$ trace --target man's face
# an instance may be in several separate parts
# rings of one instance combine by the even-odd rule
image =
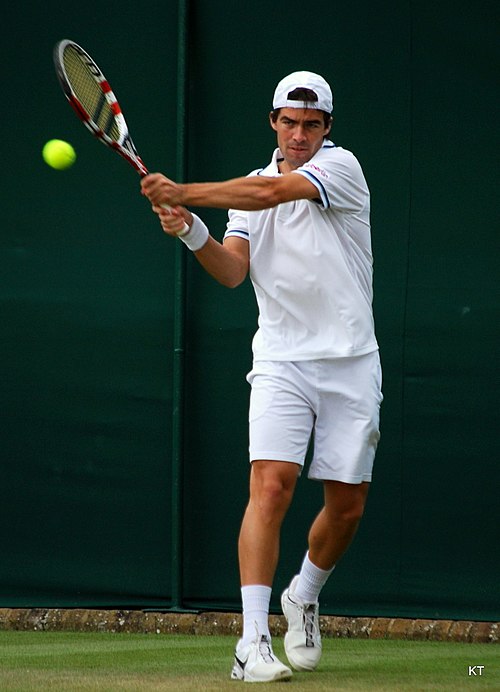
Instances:
[[[322,146],[324,137],[328,135],[331,126],[325,127],[323,113],[314,109],[290,108],[282,108],[275,123],[271,120],[271,127],[276,131],[278,145],[284,157],[285,161],[281,164],[282,172],[289,172],[299,167],[311,159]]]

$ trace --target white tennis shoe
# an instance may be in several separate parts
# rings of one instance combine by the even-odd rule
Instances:
[[[242,648],[240,639],[236,648],[233,667],[231,674],[231,679],[247,682],[268,682],[289,680],[292,675],[292,671],[280,661],[273,652],[270,638],[265,635],[259,635],[248,645]]]
[[[294,669],[300,671],[314,671],[318,664],[322,653],[322,646],[319,625],[319,607],[317,603],[310,604],[304,603],[294,596],[294,589],[298,579],[298,575],[293,578],[290,585],[283,593],[281,599],[282,609],[288,624],[288,630],[285,636],[284,643],[285,650],[288,660]]]

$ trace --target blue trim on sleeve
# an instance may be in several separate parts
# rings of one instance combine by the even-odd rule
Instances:
[[[238,237],[243,238],[241,239],[249,240],[249,233],[246,231],[239,229],[230,229],[226,231],[224,235],[224,239],[231,236]]]
[[[324,208],[330,208],[330,202],[325,188],[320,180],[309,171],[301,169],[294,172],[296,172],[310,179],[310,180],[317,188],[320,194],[321,198]]]

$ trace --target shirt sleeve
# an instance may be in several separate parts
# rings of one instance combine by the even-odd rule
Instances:
[[[341,148],[325,146],[309,161],[293,172],[304,176],[316,186],[319,194],[318,203],[324,209],[332,208],[344,212],[361,212],[366,206],[369,199],[369,191],[360,164],[352,153]]]
[[[229,237],[239,237],[249,241],[249,236],[247,214],[246,212],[240,210],[230,209],[228,212],[228,217],[227,228],[224,236],[224,240]]]
[[[226,231],[223,240],[229,237],[239,237],[245,240],[249,241],[248,216],[247,212],[245,211],[233,209],[228,209],[228,219]],[[264,169],[260,168],[261,169],[256,169],[249,173],[247,177],[251,177],[259,174]]]

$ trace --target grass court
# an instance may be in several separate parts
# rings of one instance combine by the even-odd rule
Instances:
[[[159,691],[164,690],[214,692],[229,690],[235,692],[248,684],[229,679],[235,638],[227,636],[211,636],[54,632],[0,631],[0,691],[5,692],[22,692],[50,690],[54,692],[80,692]],[[500,690],[500,650],[496,644],[471,644],[447,642],[424,642],[392,640],[327,639],[323,640],[324,652],[320,667],[313,673],[296,673],[290,682],[272,683],[252,685],[251,689],[305,690],[357,690],[371,692],[397,690],[402,692],[423,691]],[[286,662],[281,638],[273,640],[274,652]]]

